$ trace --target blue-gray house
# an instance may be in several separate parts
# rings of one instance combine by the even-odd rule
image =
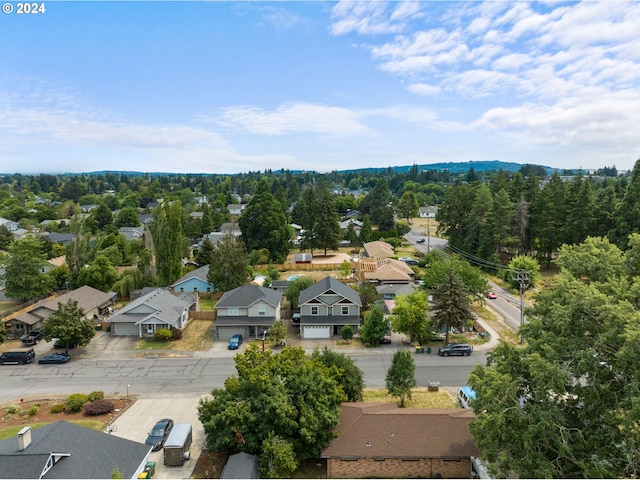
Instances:
[[[172,289],[176,292],[214,292],[214,286],[208,282],[207,277],[209,270],[209,265],[201,267],[186,274],[175,282],[172,286]]]

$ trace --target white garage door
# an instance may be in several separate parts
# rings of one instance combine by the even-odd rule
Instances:
[[[329,326],[303,326],[303,338],[307,339],[311,339],[330,338],[331,334],[331,330]]]

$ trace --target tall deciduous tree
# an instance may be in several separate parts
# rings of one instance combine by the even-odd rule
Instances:
[[[418,215],[419,207],[416,195],[414,191],[405,191],[400,199],[398,206],[398,210],[400,215],[407,220],[408,223],[410,223],[410,219],[415,217]]]
[[[402,295],[396,296],[392,320],[392,325],[394,331],[408,335],[411,342],[423,342],[429,340],[432,323],[431,319],[427,317],[428,305],[427,293],[423,290],[417,290],[408,295]]]
[[[640,372],[637,367],[637,359],[640,354],[640,314],[624,297],[628,292],[618,290],[619,278],[608,281],[587,283],[563,269],[554,283],[540,292],[521,330],[525,343],[523,348],[504,343],[489,354],[486,367],[476,367],[468,380],[477,395],[473,407],[477,418],[470,428],[483,455],[497,475],[521,478],[605,478],[636,477],[640,469],[640,432],[637,427],[640,409],[637,399],[640,386]]]
[[[209,266],[209,270],[207,278],[208,282],[212,284],[216,290],[224,292],[229,291],[246,283],[248,275],[249,258],[244,245],[242,241],[232,234],[229,233],[216,243],[213,247]]]
[[[112,289],[117,280],[118,274],[117,270],[111,263],[108,258],[100,254],[91,264],[82,268],[81,269],[78,275],[78,285],[88,285],[99,290],[106,292]]]
[[[7,263],[4,276],[5,292],[8,297],[20,301],[24,301],[37,298],[47,294],[50,288],[49,279],[41,270],[45,263],[45,259],[42,253],[42,246],[39,240],[30,236],[21,240],[15,241],[11,246],[9,250],[9,259]]]
[[[310,277],[300,277],[288,283],[287,289],[286,289],[284,294],[285,298],[289,301],[292,309],[297,311],[299,304],[299,297],[301,292],[307,288],[315,284],[315,280]]]
[[[64,346],[67,352],[69,345],[87,346],[95,334],[95,325],[93,321],[85,318],[85,313],[83,309],[79,307],[77,301],[69,299],[65,304],[59,302],[57,308],[44,322],[42,330],[42,336],[45,340],[50,341],[56,337]]]
[[[248,251],[257,250],[267,248],[270,253],[269,260],[278,263],[284,262],[291,248],[291,242],[292,232],[287,220],[287,217],[281,205],[274,197],[270,190],[266,178],[261,178],[254,195],[247,205],[239,219],[239,226]]]
[[[405,399],[411,399],[412,395],[412,389],[416,387],[415,372],[415,365],[412,357],[410,351],[401,349],[396,351],[391,364],[385,378],[386,388],[389,394],[400,399],[400,407],[405,408]]]
[[[183,233],[181,220],[182,216],[182,208],[180,202],[177,201],[172,204],[162,204],[154,209],[154,221],[151,228],[152,228],[156,264],[158,279],[161,285],[171,285],[180,275],[182,265]]]
[[[364,375],[361,369],[357,366],[352,358],[343,353],[338,352],[325,346],[322,350],[315,348],[311,356],[312,359],[321,363],[328,368],[338,370],[333,374],[342,387],[346,397],[347,401],[352,402],[362,401],[363,397],[364,383]]]
[[[338,422],[344,393],[335,377],[335,371],[308,357],[301,348],[285,347],[281,353],[261,352],[256,345],[251,345],[241,354],[235,356],[237,374],[227,379],[222,389],[213,389],[211,400],[201,400],[198,408],[199,418],[203,425],[207,439],[207,446],[214,451],[225,451],[230,453],[241,451],[259,455],[260,460],[264,462],[265,441],[275,438],[290,445],[299,461],[318,456],[334,437],[333,428]],[[261,468],[269,467],[261,463]]]
[[[366,344],[373,346],[379,346],[382,337],[388,334],[390,327],[390,322],[385,316],[381,308],[376,306],[371,310],[365,313],[363,325],[360,329],[361,337],[363,341]]]

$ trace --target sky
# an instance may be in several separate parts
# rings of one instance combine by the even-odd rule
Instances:
[[[620,170],[631,169],[640,155],[640,2],[636,1],[387,1],[308,1],[141,1],[37,1],[38,13],[18,13],[18,2],[3,2],[0,23],[0,173],[53,173],[109,170],[228,174],[273,169],[329,171],[345,169],[488,160],[588,169],[615,166]]]

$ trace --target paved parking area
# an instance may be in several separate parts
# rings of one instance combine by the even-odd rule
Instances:
[[[163,460],[163,449],[151,453],[148,460],[156,462],[156,469],[153,478],[166,479],[189,479],[204,445],[205,441],[204,429],[197,416],[197,408],[200,398],[208,398],[207,394],[202,396],[167,394],[158,394],[156,395],[147,395],[143,398],[138,399],[124,412],[119,416],[113,424],[118,429],[111,434],[135,441],[144,443],[149,432],[157,421],[163,418],[171,418],[176,423],[190,423],[192,427],[192,444],[190,450],[191,458],[182,467],[174,466],[165,466]]]

